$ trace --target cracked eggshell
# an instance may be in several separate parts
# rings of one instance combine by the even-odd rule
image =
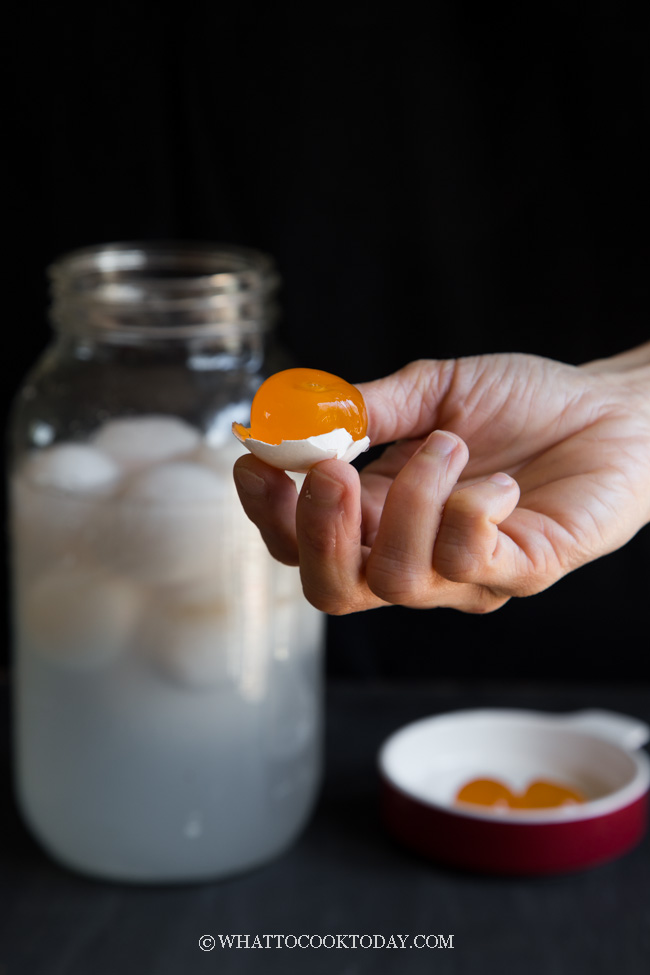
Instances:
[[[267,464],[282,470],[303,473],[307,471],[318,462],[329,459],[335,459],[351,462],[371,445],[368,437],[354,441],[350,433],[343,428],[301,440],[287,440],[277,444],[269,444],[252,438],[241,424],[233,423],[233,433],[248,450]]]

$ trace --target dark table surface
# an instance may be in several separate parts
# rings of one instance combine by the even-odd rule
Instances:
[[[383,830],[378,814],[376,754],[383,739],[402,724],[426,715],[462,707],[489,706],[523,707],[554,711],[603,706],[650,722],[649,686],[476,685],[469,682],[455,685],[397,685],[331,684],[328,689],[326,774],[320,800],[309,826],[289,853],[267,866],[234,879],[202,885],[152,888],[96,882],[71,874],[51,861],[28,835],[9,799],[0,849],[0,975],[192,975],[196,973],[310,972],[343,975],[423,972],[570,975],[646,975],[650,968],[650,837],[621,859],[574,874],[537,878],[508,878],[462,873],[428,862],[395,845]],[[346,935],[338,948],[283,947],[233,948],[199,949],[199,937],[226,933],[256,935]],[[442,935],[439,949],[353,947],[352,935],[389,936]],[[5,746],[2,772],[8,782],[10,760]]]

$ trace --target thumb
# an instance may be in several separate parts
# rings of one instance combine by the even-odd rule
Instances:
[[[415,438],[427,435],[438,426],[437,421],[439,406],[450,386],[455,370],[454,360],[430,360],[422,359],[410,363],[387,377],[369,382],[356,384],[363,396],[368,412],[368,435],[373,445],[406,438]]]

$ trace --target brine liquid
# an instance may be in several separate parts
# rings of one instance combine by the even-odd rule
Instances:
[[[18,796],[24,815],[42,844],[62,863],[99,876],[136,881],[177,880],[218,877],[264,861],[287,846],[303,826],[314,801],[320,774],[322,615],[304,601],[297,572],[270,559],[256,529],[241,512],[232,483],[232,458],[205,450],[176,470],[147,468],[148,485],[176,485],[177,495],[142,502],[142,474],[131,475],[109,492],[55,491],[34,484],[27,469],[18,471],[13,484],[13,539],[15,570],[15,698]],[[215,488],[216,495],[198,503],[182,495]]]

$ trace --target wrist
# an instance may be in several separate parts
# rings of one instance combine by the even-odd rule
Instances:
[[[613,402],[631,411],[644,425],[650,436],[650,342],[609,358],[586,363],[578,368],[592,375],[595,381],[608,389]]]
[[[640,371],[643,375],[647,375],[650,368],[650,341],[608,358],[594,360],[583,364],[579,367],[585,371],[592,373],[605,374]]]

